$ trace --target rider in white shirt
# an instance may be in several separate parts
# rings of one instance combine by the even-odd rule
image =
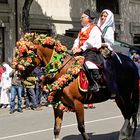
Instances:
[[[85,62],[84,66],[88,68],[87,69],[88,74],[85,74],[88,76],[89,82],[89,90],[95,92],[99,91],[99,84],[98,82],[100,79],[101,78],[99,73],[99,69],[97,65],[101,65],[103,61],[102,57],[99,50],[101,46],[101,34],[102,34],[99,28],[93,23],[96,17],[96,14],[90,10],[88,9],[86,10],[85,10],[81,16],[80,20],[81,22],[82,27],[83,27],[79,33],[77,38],[75,41],[72,49],[74,54],[80,53],[79,54],[85,57]]]

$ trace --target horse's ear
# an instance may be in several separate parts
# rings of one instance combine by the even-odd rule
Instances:
[[[38,48],[36,52],[38,57],[41,58],[42,53],[41,52]]]
[[[38,63],[41,63],[42,60],[46,65],[47,63],[47,62],[44,55],[43,54],[41,50],[37,49],[38,62],[39,60],[40,62]],[[36,57],[36,59],[37,59],[37,58]]]

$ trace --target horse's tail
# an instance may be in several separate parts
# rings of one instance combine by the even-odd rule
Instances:
[[[138,123],[137,125],[137,121],[140,121],[138,120],[140,115],[138,112],[139,109],[140,111],[139,100],[139,88],[138,87],[136,88],[135,89],[132,94],[132,120],[134,129],[133,132],[133,136],[135,134],[136,130]]]

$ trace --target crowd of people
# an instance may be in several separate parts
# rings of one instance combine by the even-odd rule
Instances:
[[[38,67],[36,67],[32,73],[32,75],[23,80],[19,78],[19,72],[11,67],[10,65],[4,62],[3,62],[0,67],[0,108],[9,108],[10,114],[12,114],[16,111],[20,112],[21,113],[23,112],[23,108],[28,109],[37,110],[41,110],[40,108],[42,104],[41,103],[41,98],[42,94],[40,88],[39,81],[41,74],[41,69]],[[16,105],[17,103],[17,107],[16,109]]]
[[[130,51],[129,57],[135,62],[135,63],[138,69],[139,76],[140,78],[140,56],[139,52],[134,49],[133,49],[131,50]]]

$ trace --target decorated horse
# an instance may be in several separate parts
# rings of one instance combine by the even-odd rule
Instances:
[[[121,129],[119,135],[119,140],[130,140],[135,133],[137,126],[137,115],[139,104],[139,97],[138,82],[139,78],[137,69],[135,65],[131,59],[124,55],[119,53],[114,53],[108,58],[104,60],[104,62],[101,73],[102,75],[102,79],[101,86],[99,91],[95,93],[88,93],[88,81],[84,73],[84,68],[83,66],[84,58],[80,57],[75,57],[67,52],[67,48],[56,38],[49,37],[43,34],[27,33],[17,42],[16,54],[13,62],[13,67],[18,70],[19,70],[21,74],[21,78],[27,77],[36,66],[42,67],[42,75],[43,89],[49,92],[48,100],[53,104],[54,116],[55,120],[54,127],[54,139],[58,140],[61,128],[62,121],[63,117],[63,113],[67,111],[71,111],[75,112],[77,120],[79,130],[84,140],[88,140],[90,139],[85,130],[84,117],[84,104],[104,102],[110,98],[111,91],[107,84],[106,78],[108,73],[108,66],[114,65],[114,71],[111,72],[116,72],[116,77],[117,85],[119,93],[116,97],[115,100],[123,116],[124,120],[124,124]],[[80,84],[84,82],[84,85]]]

